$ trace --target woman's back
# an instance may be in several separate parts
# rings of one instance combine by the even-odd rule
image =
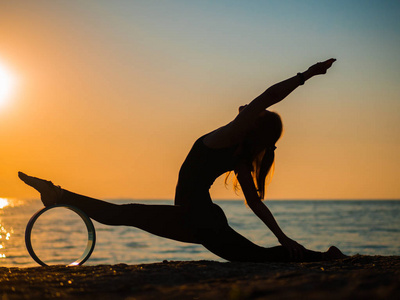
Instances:
[[[215,180],[217,178],[225,172],[233,170],[238,159],[234,155],[237,146],[219,149],[208,148],[202,140],[208,135],[204,135],[197,140],[190,151],[180,169],[175,198],[175,204],[180,205],[188,205],[187,201],[194,201],[190,199],[201,197],[205,194],[209,195],[208,191]]]

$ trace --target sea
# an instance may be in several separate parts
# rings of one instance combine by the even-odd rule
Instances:
[[[320,251],[325,251],[333,244],[348,255],[375,255],[400,256],[400,200],[354,200],[350,201],[340,200],[310,200],[306,201],[268,200],[264,203],[269,207],[283,231],[290,237],[309,249]],[[155,236],[136,228],[123,226],[107,226],[93,221],[96,231],[96,240],[95,249],[85,265],[114,264],[137,264],[161,262],[166,260],[171,261],[206,260],[225,261],[210,252],[200,245],[179,242]],[[31,234],[32,246],[37,256],[45,263],[51,265],[70,264],[82,255],[87,245],[88,235],[85,224],[77,214],[66,208],[54,208],[41,215],[36,221]],[[0,267],[33,267],[38,265],[28,253],[25,243],[25,230],[28,222],[34,213],[43,207],[39,200],[21,200],[0,198]],[[222,207],[232,227],[241,234],[257,244],[267,247],[278,245],[278,241],[269,230],[242,201],[232,200],[213,201]],[[172,204],[173,200],[109,200],[114,203]]]

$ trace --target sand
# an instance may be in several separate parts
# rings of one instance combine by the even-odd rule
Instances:
[[[69,267],[59,266],[24,268],[0,268],[0,300],[25,299],[47,299],[51,298],[64,299],[155,299],[159,300],[170,299],[331,299],[400,299],[400,256],[365,256],[357,255],[342,260],[313,263],[236,263],[208,261],[166,261],[159,263],[136,265],[125,264]]]

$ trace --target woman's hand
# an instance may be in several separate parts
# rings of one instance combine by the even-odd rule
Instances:
[[[319,62],[311,66],[307,71],[309,73],[310,77],[317,75],[324,74],[326,74],[327,71],[332,65],[336,60],[337,59],[332,58],[323,62]]]
[[[304,255],[305,247],[301,245],[295,241],[291,239],[286,236],[282,237],[284,238],[279,239],[279,241],[281,244],[283,246],[289,251],[290,257],[291,258],[296,260],[303,259]]]

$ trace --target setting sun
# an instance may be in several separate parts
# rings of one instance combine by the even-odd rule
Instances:
[[[15,85],[15,80],[16,82],[14,75],[9,71],[5,65],[0,62],[0,107],[4,105],[4,104],[11,95],[14,89]]]
[[[8,199],[4,198],[0,198],[0,209],[2,209],[7,206],[9,205],[9,203]]]

